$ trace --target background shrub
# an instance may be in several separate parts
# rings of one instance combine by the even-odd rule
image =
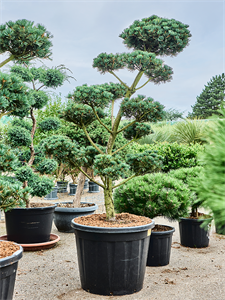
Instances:
[[[157,216],[163,216],[172,219],[178,219],[187,215],[192,195],[191,191],[188,188],[183,182],[164,173],[157,173],[153,174],[149,174],[136,178],[131,179],[130,181],[116,189],[113,195],[114,199],[115,209],[119,212],[126,212],[153,218]]]

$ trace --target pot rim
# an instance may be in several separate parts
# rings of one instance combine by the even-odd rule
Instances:
[[[98,205],[92,202],[83,202],[83,201],[80,203],[85,204],[94,204],[94,206],[86,207],[78,207],[74,208],[62,207],[58,207],[57,204],[62,203],[73,203],[70,201],[65,201],[63,202],[55,202],[56,205],[55,212],[62,212],[73,213],[77,213],[75,212],[80,213],[90,211],[96,210],[98,209]]]
[[[0,268],[2,268],[6,266],[10,265],[16,262],[20,259],[22,258],[23,249],[22,246],[15,242],[13,242],[14,244],[19,246],[21,248],[15,252],[10,256],[4,257],[6,258],[1,258],[0,261]],[[0,240],[0,243],[4,241],[2,240]],[[5,241],[3,242],[7,242],[9,241]]]
[[[151,234],[156,235],[163,235],[170,234],[174,232],[175,232],[175,227],[169,225],[161,224],[156,224],[154,225],[159,225],[164,226],[172,228],[171,229],[167,231],[156,231],[158,232],[152,231]]]
[[[155,225],[155,221],[153,220],[151,220],[152,222],[148,224],[139,226],[131,227],[100,227],[83,225],[79,224],[74,221],[76,218],[71,220],[71,227],[77,230],[95,233],[133,233],[137,232],[146,231],[153,228]]]
[[[27,210],[25,211],[34,210],[45,210],[49,208],[49,209],[53,209],[52,208],[57,206],[56,204],[52,204],[51,206],[35,207],[25,208],[27,207],[18,207],[14,208],[8,212],[11,212],[16,210],[20,210],[22,211]],[[48,198],[47,200],[49,200]]]

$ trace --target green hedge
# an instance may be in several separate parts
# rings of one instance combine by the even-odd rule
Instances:
[[[138,152],[142,152],[148,150],[154,150],[158,151],[158,155],[161,155],[163,158],[163,164],[162,171],[165,172],[169,172],[170,170],[182,168],[184,167],[187,168],[198,166],[200,163],[198,162],[197,155],[204,150],[204,146],[203,146],[199,144],[189,145],[174,143],[168,144],[170,143],[164,142],[166,143],[152,144],[146,144],[142,145],[136,144],[133,146],[132,151],[136,153]]]
[[[164,173],[156,173],[137,177],[132,179],[125,184],[117,188],[114,193],[114,203],[116,211],[121,212],[126,212],[153,218],[157,216],[163,216],[172,219],[179,219],[180,217],[184,217],[188,215],[188,209],[191,203],[193,194],[183,182]]]

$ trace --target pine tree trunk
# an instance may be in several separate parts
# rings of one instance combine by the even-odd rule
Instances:
[[[78,183],[76,191],[75,198],[73,200],[73,207],[80,207],[81,197],[82,194],[85,181],[85,175],[81,172],[80,171],[78,178]],[[82,169],[86,172],[87,172],[87,168],[86,167],[82,167]]]
[[[105,207],[106,211],[107,219],[109,221],[115,221],[115,215],[113,199],[112,192],[112,180],[108,178],[106,179],[107,183],[106,188],[104,190]]]

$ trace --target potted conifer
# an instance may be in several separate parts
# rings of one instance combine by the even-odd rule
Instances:
[[[196,248],[207,247],[209,244],[210,225],[212,218],[210,215],[199,212],[199,207],[203,207],[203,201],[199,198],[197,190],[201,176],[202,172],[203,172],[204,168],[200,166],[190,168],[182,168],[175,170],[170,171],[170,176],[177,178],[181,180],[188,185],[189,189],[194,193],[194,197],[192,198],[191,205],[191,211],[189,216],[180,218],[179,224],[181,245],[188,247]],[[207,222],[207,224],[203,229],[202,224]]]
[[[75,233],[82,288],[92,293],[106,295],[117,295],[130,294],[138,291],[142,288],[149,244],[150,230],[155,224],[152,220],[145,217],[126,214],[115,214],[113,199],[113,190],[136,176],[158,171],[161,166],[161,158],[153,151],[135,154],[129,154],[121,158],[120,151],[133,142],[151,132],[151,126],[146,122],[159,120],[163,118],[163,106],[151,98],[140,95],[131,98],[134,93],[151,81],[155,83],[165,82],[171,79],[172,69],[163,63],[156,55],[167,55],[174,56],[183,50],[188,43],[190,34],[187,26],[173,19],[170,20],[153,15],[140,21],[136,21],[120,35],[127,47],[135,50],[129,53],[113,54],[102,53],[94,60],[93,67],[98,69],[103,74],[107,72],[113,75],[119,81],[118,85],[114,83],[89,86],[85,85],[76,87],[73,93],[69,95],[70,100],[62,113],[62,117],[67,121],[73,123],[84,131],[91,144],[91,149],[82,148],[67,139],[67,151],[66,156],[70,162],[82,172],[84,176],[97,183],[94,179],[89,177],[83,166],[89,162],[85,152],[91,153],[93,166],[95,175],[100,176],[102,182],[98,183],[104,192],[106,214],[95,214],[83,217],[75,218],[72,223]],[[108,132],[107,146],[103,148],[92,140],[86,127],[95,120],[97,120]],[[130,87],[116,75],[116,71],[124,68],[137,73]],[[111,123],[107,126],[102,120],[104,113],[103,109],[111,104]],[[123,147],[115,149],[115,141],[120,132],[129,140]],[[117,99],[122,99],[118,113],[114,119],[114,104]],[[122,177],[128,169],[132,171],[132,175],[118,183],[114,182]],[[128,124],[120,127],[122,116],[130,120]],[[143,84],[140,80],[146,75],[147,79]]]

